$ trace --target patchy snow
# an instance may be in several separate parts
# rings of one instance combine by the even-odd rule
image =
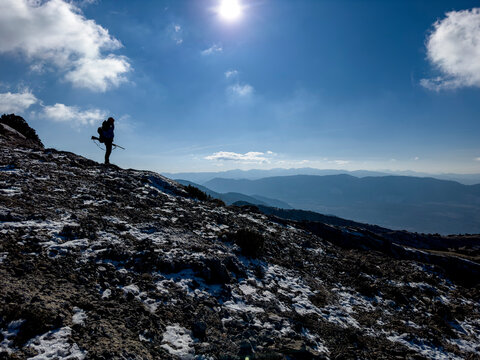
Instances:
[[[86,249],[89,245],[89,241],[86,239],[75,239],[77,240],[72,240],[61,243],[58,243],[54,241],[44,242],[43,245],[51,251],[57,251],[57,256],[61,255],[65,255],[73,251]]]
[[[172,326],[167,326],[166,330],[163,334],[163,338],[161,347],[168,351],[172,355],[178,356],[181,360],[187,360],[194,359],[195,351],[193,347],[194,341],[190,331],[182,327],[177,324],[173,324]]]
[[[242,292],[243,294],[248,296],[249,295],[256,293],[256,288],[250,285],[243,283],[242,282],[239,286],[239,288]]]
[[[76,343],[71,343],[69,339],[71,335],[71,327],[64,327],[59,329],[53,330],[47,333],[37,337],[29,341],[26,346],[30,347],[39,353],[35,356],[28,359],[31,360],[48,360],[52,359],[71,360],[82,360],[86,358],[87,353],[81,350]]]
[[[338,292],[340,306],[348,313],[354,313],[355,311],[353,307],[358,307],[362,309],[362,311],[367,312],[374,311],[375,309],[371,302],[357,293],[351,289],[342,288],[342,291]]]
[[[151,339],[146,337],[142,334],[139,334],[139,340],[143,342],[152,342],[152,340]]]
[[[305,338],[312,342],[315,346],[313,348],[316,352],[324,354],[329,354],[330,352],[319,337],[318,335],[314,334],[313,334],[307,329],[303,329],[302,334]]]
[[[246,219],[257,224],[264,225],[264,223],[267,218],[266,216],[260,215],[255,215],[259,217],[259,219],[255,218],[253,214],[239,214],[238,216]]]
[[[480,354],[480,320],[474,320],[468,319],[461,322],[457,322],[451,325],[455,332],[458,336],[458,338],[448,340],[449,343],[457,346],[460,350],[476,354]],[[466,336],[473,340],[467,340],[463,338]]]
[[[20,326],[26,321],[21,319],[19,320],[13,321],[9,323],[7,329],[5,330],[0,330],[1,335],[2,333],[3,339],[0,343],[0,353],[2,352],[6,352],[10,354],[14,352],[14,349],[11,347],[13,343],[12,337],[13,338],[18,334]]]
[[[0,195],[9,196],[14,196],[21,195],[22,193],[22,191],[20,187],[18,187],[12,186],[14,187],[6,188],[0,188]]]
[[[264,280],[265,287],[271,291],[276,291],[288,298],[292,301],[292,308],[298,313],[302,315],[313,313],[318,313],[320,312],[316,306],[312,304],[308,298],[314,294],[308,285],[304,283],[298,275],[288,271],[288,270],[276,265],[269,265],[266,269]]]
[[[106,299],[110,298],[110,297],[112,293],[113,292],[109,289],[105,289],[102,294],[102,299]]]
[[[210,285],[206,283],[204,279],[196,276],[192,269],[186,269],[177,273],[167,274],[157,274],[162,279],[156,282],[157,290],[164,293],[169,293],[169,289],[176,286],[180,287],[185,292],[190,296],[200,298],[204,298],[218,295],[222,290],[222,286],[214,284]]]
[[[412,321],[406,321],[402,320],[400,321],[406,325],[406,326],[411,327],[415,329],[421,329],[423,328],[414,322]]]
[[[130,293],[134,295],[134,296],[138,296],[140,292],[140,291],[137,285],[133,284],[129,284],[131,285],[125,286],[122,289],[126,295],[127,294]]]
[[[41,242],[42,246],[46,247],[58,245],[64,241],[58,235],[65,225],[74,227],[79,225],[75,222],[66,220],[56,220],[58,221],[50,220],[43,221],[37,220],[26,220],[28,221],[8,222],[4,222],[0,223],[0,229],[5,233],[9,233],[9,232],[20,228],[25,229],[29,229],[32,231],[38,232],[49,237],[50,239],[46,241]]]
[[[471,341],[463,339],[458,338],[456,339],[452,339],[446,340],[451,344],[457,346],[461,351],[468,352],[478,355],[480,354],[480,342],[476,341]]]
[[[233,300],[229,300],[223,304],[223,306],[231,310],[243,312],[263,313],[265,311],[262,308],[247,304],[244,302],[240,300],[235,301]]]
[[[429,359],[440,360],[459,360],[463,359],[453,354],[446,351],[442,348],[435,347],[435,346],[422,339],[412,338],[414,336],[404,333],[399,335],[397,334],[387,336],[387,339],[393,342],[399,343]]]
[[[321,309],[319,315],[326,320],[334,324],[336,324],[344,328],[353,327],[359,329],[361,328],[360,324],[349,314],[348,309],[344,309],[340,307],[331,305]]]
[[[73,324],[84,325],[87,318],[86,312],[83,310],[77,307],[74,307],[73,310],[74,314],[72,318],[72,322]]]
[[[261,264],[261,262],[245,259],[241,261],[247,266],[265,266],[265,274],[262,280],[251,277],[246,281],[242,281],[238,286],[239,291],[232,291],[232,299],[222,304],[229,310],[258,313],[263,311],[255,304],[275,304],[281,312],[294,311],[302,315],[316,315],[330,322],[346,328],[351,326],[357,328],[362,328],[353,316],[357,308],[362,311],[374,311],[374,307],[368,300],[352,290],[343,287],[331,289],[338,294],[338,304],[329,305],[324,308],[319,308],[312,303],[310,299],[316,293],[296,273],[276,265]],[[289,304],[280,300],[277,294],[289,300]]]

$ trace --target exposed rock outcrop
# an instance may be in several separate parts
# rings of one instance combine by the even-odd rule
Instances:
[[[31,128],[23,118],[14,114],[5,115],[5,114],[0,117],[0,133],[1,135],[0,140],[9,142],[10,146],[22,146],[31,148],[42,149],[44,148],[44,146],[37,134],[35,130]]]

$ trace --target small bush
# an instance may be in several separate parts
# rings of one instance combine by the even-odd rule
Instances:
[[[241,249],[243,255],[252,257],[256,257],[262,254],[264,249],[265,241],[264,237],[259,233],[255,231],[248,229],[241,229],[236,232],[233,236],[235,242]]]
[[[203,201],[207,201],[211,199],[211,197],[204,192],[199,189],[198,188],[191,185],[189,185],[185,187],[185,189],[190,197]]]
[[[225,202],[220,199],[214,198],[210,198],[210,203],[211,203],[217,207],[224,207],[226,206]]]

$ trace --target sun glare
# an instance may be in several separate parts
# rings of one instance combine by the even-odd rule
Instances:
[[[242,5],[241,5],[239,0],[221,0],[218,10],[219,15],[224,19],[228,21],[233,21],[241,17],[242,13]]]

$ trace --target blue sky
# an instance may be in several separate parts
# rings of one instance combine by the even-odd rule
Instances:
[[[0,0],[0,112],[15,112],[22,116],[36,129],[46,146],[74,152],[101,161],[104,154],[89,139],[104,118],[116,117],[116,142],[128,149],[114,151],[110,161],[121,166],[168,172],[290,167],[384,170],[411,170],[436,173],[480,173],[480,1],[216,0],[180,0],[160,1],[102,0],[64,1]],[[227,18],[219,11],[222,1],[239,6],[242,10],[237,18]]]

